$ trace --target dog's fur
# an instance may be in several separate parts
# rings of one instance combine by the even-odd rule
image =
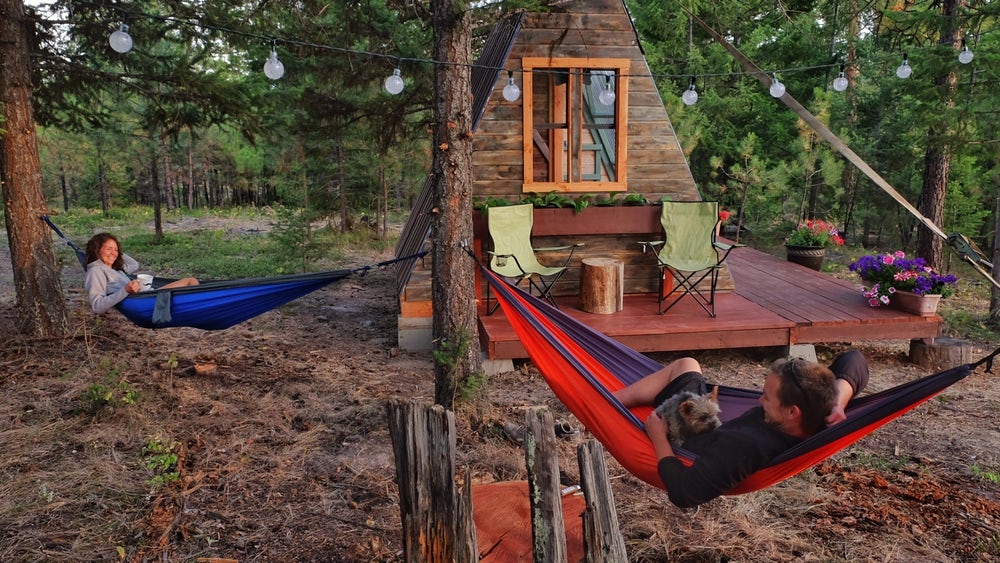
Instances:
[[[701,395],[688,391],[681,392],[673,396],[656,408],[656,414],[667,421],[669,426],[668,437],[673,444],[680,446],[689,437],[716,429],[722,424],[718,416],[720,409],[718,402],[718,385],[710,394]]]

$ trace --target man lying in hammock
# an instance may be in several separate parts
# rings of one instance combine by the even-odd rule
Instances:
[[[869,377],[867,360],[859,351],[849,351],[838,356],[829,368],[804,360],[779,360],[770,367],[764,383],[761,405],[709,432],[687,438],[683,447],[698,455],[690,467],[678,460],[668,439],[668,423],[652,411],[645,423],[646,431],[653,444],[658,460],[658,473],[666,488],[670,501],[680,507],[693,507],[720,496],[782,452],[831,424],[845,420],[844,409],[851,397],[863,390]],[[699,363],[692,358],[681,358],[614,394],[627,407],[650,405],[657,406],[683,390],[706,395],[707,388]]]
[[[116,237],[108,233],[99,233],[90,238],[86,246],[85,253],[86,271],[85,286],[90,304],[95,313],[102,314],[121,302],[127,297],[142,290],[140,282],[129,277],[139,269],[138,262],[120,251],[120,246]],[[164,285],[159,289],[199,285],[197,278],[189,277]]]

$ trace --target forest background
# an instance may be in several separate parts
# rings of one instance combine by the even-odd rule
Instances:
[[[433,93],[432,31],[426,4],[377,0],[360,5],[319,2],[290,6],[232,1],[210,3],[145,2],[140,5],[80,2],[34,3],[33,92],[46,197],[62,207],[100,208],[106,214],[122,204],[162,205],[167,209],[282,205],[306,221],[334,215],[345,230],[360,216],[384,219],[390,211],[406,213],[429,168]],[[986,2],[797,2],[749,7],[739,2],[676,4],[638,0],[627,2],[653,73],[704,198],[720,201],[744,227],[762,239],[781,239],[799,219],[820,218],[840,226],[850,243],[916,251],[917,220],[856,171],[765,90],[692,20],[689,9],[771,74],[927,216],[933,219],[939,202],[943,231],[965,233],[989,253],[993,248],[1000,169],[995,134],[997,65],[996,7]],[[508,2],[474,5],[475,35],[481,37],[499,15],[519,7]],[[109,48],[108,36],[124,23],[136,46],[122,55]],[[271,81],[261,71],[272,49],[284,65],[284,77]],[[398,67],[406,84],[400,95],[387,94],[381,83]],[[699,92],[697,104],[686,106],[680,96],[691,85]],[[913,72],[908,79],[897,78],[896,69],[905,58]],[[831,83],[842,71],[849,84],[844,92],[834,90]],[[958,62],[962,47],[975,54],[969,65]],[[940,256],[921,252],[938,267]]]

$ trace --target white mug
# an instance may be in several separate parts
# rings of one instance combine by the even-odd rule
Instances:
[[[140,284],[140,291],[149,291],[153,289],[152,284],[153,276],[148,274],[139,274],[135,277]]]

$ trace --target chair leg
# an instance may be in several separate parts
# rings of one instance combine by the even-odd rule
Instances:
[[[663,275],[660,279],[658,314],[663,314],[689,294],[713,319],[716,315],[714,301],[718,277],[718,268],[713,268],[694,280],[698,272],[693,272],[687,275],[670,270],[670,272],[677,284],[668,296],[662,296]],[[711,284],[709,296],[705,296],[697,287],[709,274]],[[662,303],[673,294],[677,292],[681,293],[669,303],[666,307],[662,307]]]
[[[537,284],[533,278],[529,279],[530,286],[535,288],[538,292],[538,297],[547,302],[557,309],[559,308],[557,303],[551,293],[552,287],[561,275],[561,273],[547,283],[544,279],[539,276]]]

